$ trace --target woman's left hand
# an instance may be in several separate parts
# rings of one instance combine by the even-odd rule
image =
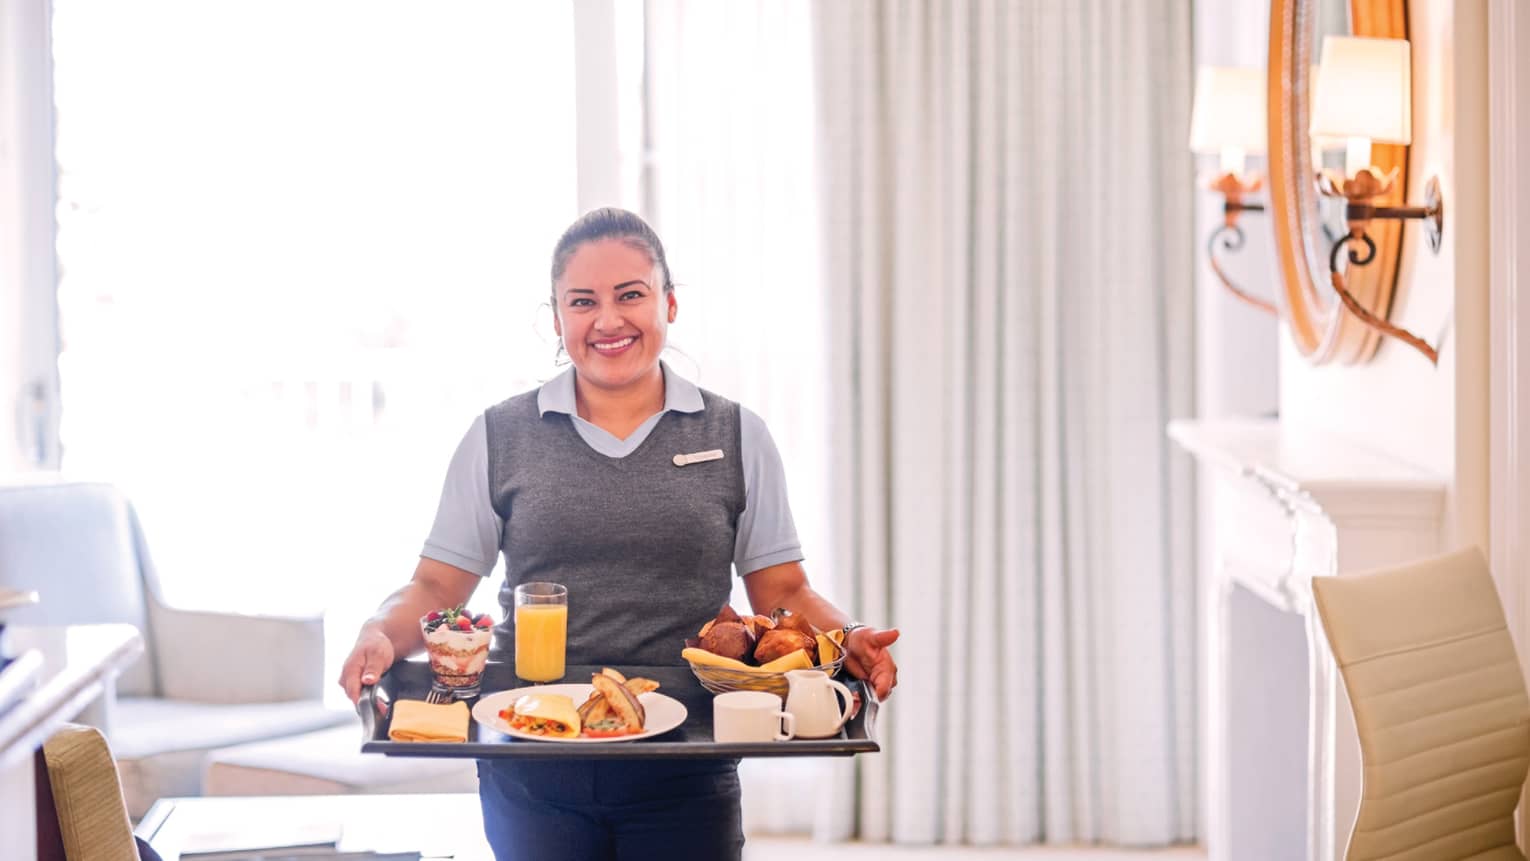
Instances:
[[[888,647],[899,638],[898,629],[881,629],[863,627],[852,630],[846,642],[847,654],[845,665],[853,675],[867,681],[879,700],[886,698],[897,683],[897,668]]]

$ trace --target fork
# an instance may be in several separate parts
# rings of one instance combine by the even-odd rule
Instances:
[[[429,704],[441,704],[448,703],[453,699],[453,695],[451,691],[432,686],[426,696],[425,702]]]

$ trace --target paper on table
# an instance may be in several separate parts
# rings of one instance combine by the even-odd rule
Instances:
[[[421,861],[422,855],[417,851],[394,852],[377,852],[369,850],[353,851],[337,851],[327,848],[290,851],[284,850],[258,850],[211,856],[180,856],[183,861]]]
[[[180,856],[185,861],[215,861],[229,859],[300,854],[320,849],[334,850],[342,835],[343,826],[338,821],[302,822],[245,821],[208,822],[202,829],[189,833],[181,843]]]
[[[435,742],[466,742],[469,724],[469,711],[466,704],[460,700],[447,704],[431,704],[422,701],[405,699],[395,702],[388,737],[394,741]]]
[[[38,594],[34,591],[22,591],[4,587],[0,587],[0,609],[7,609],[34,604],[38,602]]]

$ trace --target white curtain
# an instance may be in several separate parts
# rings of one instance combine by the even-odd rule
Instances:
[[[1184,143],[1190,91],[1190,0],[1146,4],[1080,0],[839,0],[814,5],[824,141],[823,166],[834,517],[847,600],[867,620],[901,626],[899,689],[881,712],[882,753],[843,764],[819,825],[821,835],[923,843],[1104,842],[1140,846],[1190,840],[1196,835],[1194,582],[1188,465],[1170,453],[1163,425],[1192,409],[1192,171]]]

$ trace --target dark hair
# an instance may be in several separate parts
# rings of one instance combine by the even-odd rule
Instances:
[[[666,292],[674,290],[662,243],[658,236],[642,218],[632,212],[618,208],[607,207],[593,210],[582,216],[566,229],[556,244],[552,258],[551,279],[554,289],[557,281],[563,274],[569,261],[582,245],[596,241],[614,239],[645,253],[653,263],[661,269],[663,281],[662,286]]]

